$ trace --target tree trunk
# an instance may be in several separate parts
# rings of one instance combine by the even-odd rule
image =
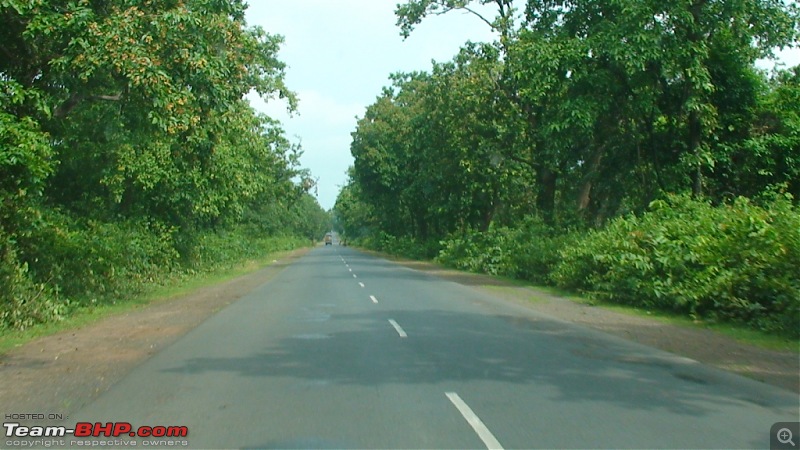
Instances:
[[[589,205],[591,198],[591,191],[594,179],[596,178],[604,152],[605,146],[603,145],[596,149],[589,163],[589,167],[584,179],[583,185],[579,193],[578,202],[578,211],[584,211]]]
[[[556,173],[545,167],[541,167],[537,170],[538,186],[536,205],[545,223],[553,225],[554,220],[554,213],[557,178]]]
[[[702,135],[702,125],[699,116],[696,112],[691,112],[689,116],[689,150],[694,157],[696,166],[692,175],[692,193],[693,197],[700,197],[703,193],[703,183],[702,168],[699,159],[700,150]]]

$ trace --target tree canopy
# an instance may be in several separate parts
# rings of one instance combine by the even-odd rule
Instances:
[[[30,302],[35,294],[11,293],[10,284],[54,292],[64,292],[57,282],[65,262],[42,257],[78,234],[89,233],[95,223],[153,233],[142,239],[165,240],[185,258],[196,254],[200,236],[207,230],[222,230],[248,223],[274,235],[319,233],[321,209],[307,194],[309,175],[297,164],[301,149],[286,138],[279,123],[254,111],[244,96],[252,91],[266,99],[285,98],[292,110],[296,105],[295,95],[284,83],[285,64],[277,57],[282,37],[245,24],[246,3],[241,0],[127,0],[111,2],[92,0],[0,0],[0,179],[0,297],[7,311],[15,310],[7,304]]]
[[[350,147],[355,160],[348,185],[342,190],[334,211],[338,222],[366,245],[407,256],[437,257],[438,261],[458,268],[522,278],[575,290],[601,300],[680,312],[696,318],[731,321],[797,338],[800,309],[798,201],[800,197],[798,122],[798,66],[769,72],[757,68],[758,58],[769,57],[775,48],[798,45],[798,8],[796,3],[768,0],[407,0],[396,8],[400,33],[407,37],[428,16],[460,11],[475,15],[498,35],[495,43],[466,43],[450,62],[436,62],[427,73],[396,74],[359,121]]]
[[[599,224],[624,212],[639,211],[667,193],[687,192],[717,200],[739,195],[754,196],[773,186],[798,194],[796,132],[790,127],[799,106],[789,100],[796,86],[795,67],[771,75],[755,67],[756,60],[770,56],[775,48],[797,44],[798,6],[777,0],[712,1],[561,0],[410,0],[396,7],[401,34],[407,37],[426,16],[460,10],[475,14],[498,33],[497,43],[467,43],[451,62],[435,63],[429,73],[397,74],[359,122],[351,147],[355,161],[352,179],[387,233],[425,239],[465,229],[487,229],[492,221],[507,225],[533,213],[551,224]],[[477,4],[495,6],[494,18],[478,11]]]

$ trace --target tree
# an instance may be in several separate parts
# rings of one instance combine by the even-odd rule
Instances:
[[[550,222],[574,209],[594,223],[625,209],[641,209],[661,192],[689,190],[698,196],[714,175],[714,162],[722,156],[720,139],[737,139],[736,134],[726,133],[722,125],[754,103],[756,91],[751,89],[748,99],[743,97],[749,83],[747,74],[757,58],[769,55],[773,47],[794,43],[797,35],[797,8],[777,0],[697,1],[690,2],[555,0],[528,0],[516,8],[512,1],[410,0],[396,9],[401,32],[406,37],[425,16],[463,9],[478,16],[501,35],[497,47],[503,67],[493,84],[507,101],[506,119],[498,129],[513,130],[513,144],[504,146],[504,157],[528,166],[535,175],[536,203],[540,214]],[[495,4],[497,14],[491,21],[469,6]],[[740,92],[738,105],[732,101],[734,92]]]
[[[127,273],[142,275],[135,261],[114,260],[113,266],[105,255],[119,255],[115,243],[131,236],[141,239],[140,254],[143,267],[172,259],[177,248],[185,260],[194,254],[199,237],[210,230],[234,229],[257,213],[263,204],[282,203],[277,211],[281,234],[316,230],[325,213],[294,179],[307,174],[298,168],[298,147],[287,141],[279,124],[255,113],[243,96],[253,90],[265,98],[286,97],[292,110],[296,105],[295,95],[284,84],[284,64],[276,57],[283,38],[245,24],[243,0],[127,0],[112,2],[92,0],[0,0],[0,129],[0,323],[27,324],[20,306],[52,301],[50,312],[59,310],[62,282],[72,284],[71,294],[106,289],[104,274]],[[93,241],[89,236],[99,229],[105,235]],[[72,263],[81,258],[86,271]],[[2,286],[28,286],[12,290]]]

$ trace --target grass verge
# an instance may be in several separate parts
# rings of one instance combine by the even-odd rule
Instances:
[[[776,351],[800,353],[800,341],[793,339],[772,334],[728,323],[717,323],[699,319],[693,319],[664,311],[654,310],[647,310],[631,306],[593,300],[583,297],[570,296],[571,300],[587,305],[599,307],[620,313],[649,318],[664,323],[680,326],[710,330],[730,337],[741,343],[747,344],[770,350]]]
[[[228,267],[176,277],[166,281],[163,285],[155,285],[140,294],[125,300],[111,304],[104,304],[79,309],[63,320],[56,322],[51,322],[37,325],[22,331],[12,330],[0,330],[0,356],[37,338],[52,335],[67,330],[77,329],[94,323],[106,317],[125,313],[152,304],[171,300],[188,294],[202,288],[222,283],[253,272],[267,266],[291,253],[293,251],[282,251],[268,254],[259,259],[251,260],[246,260]]]

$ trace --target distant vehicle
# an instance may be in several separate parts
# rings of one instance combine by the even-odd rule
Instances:
[[[326,246],[328,245],[332,245],[332,237],[330,233],[329,233],[325,235],[324,240]]]

